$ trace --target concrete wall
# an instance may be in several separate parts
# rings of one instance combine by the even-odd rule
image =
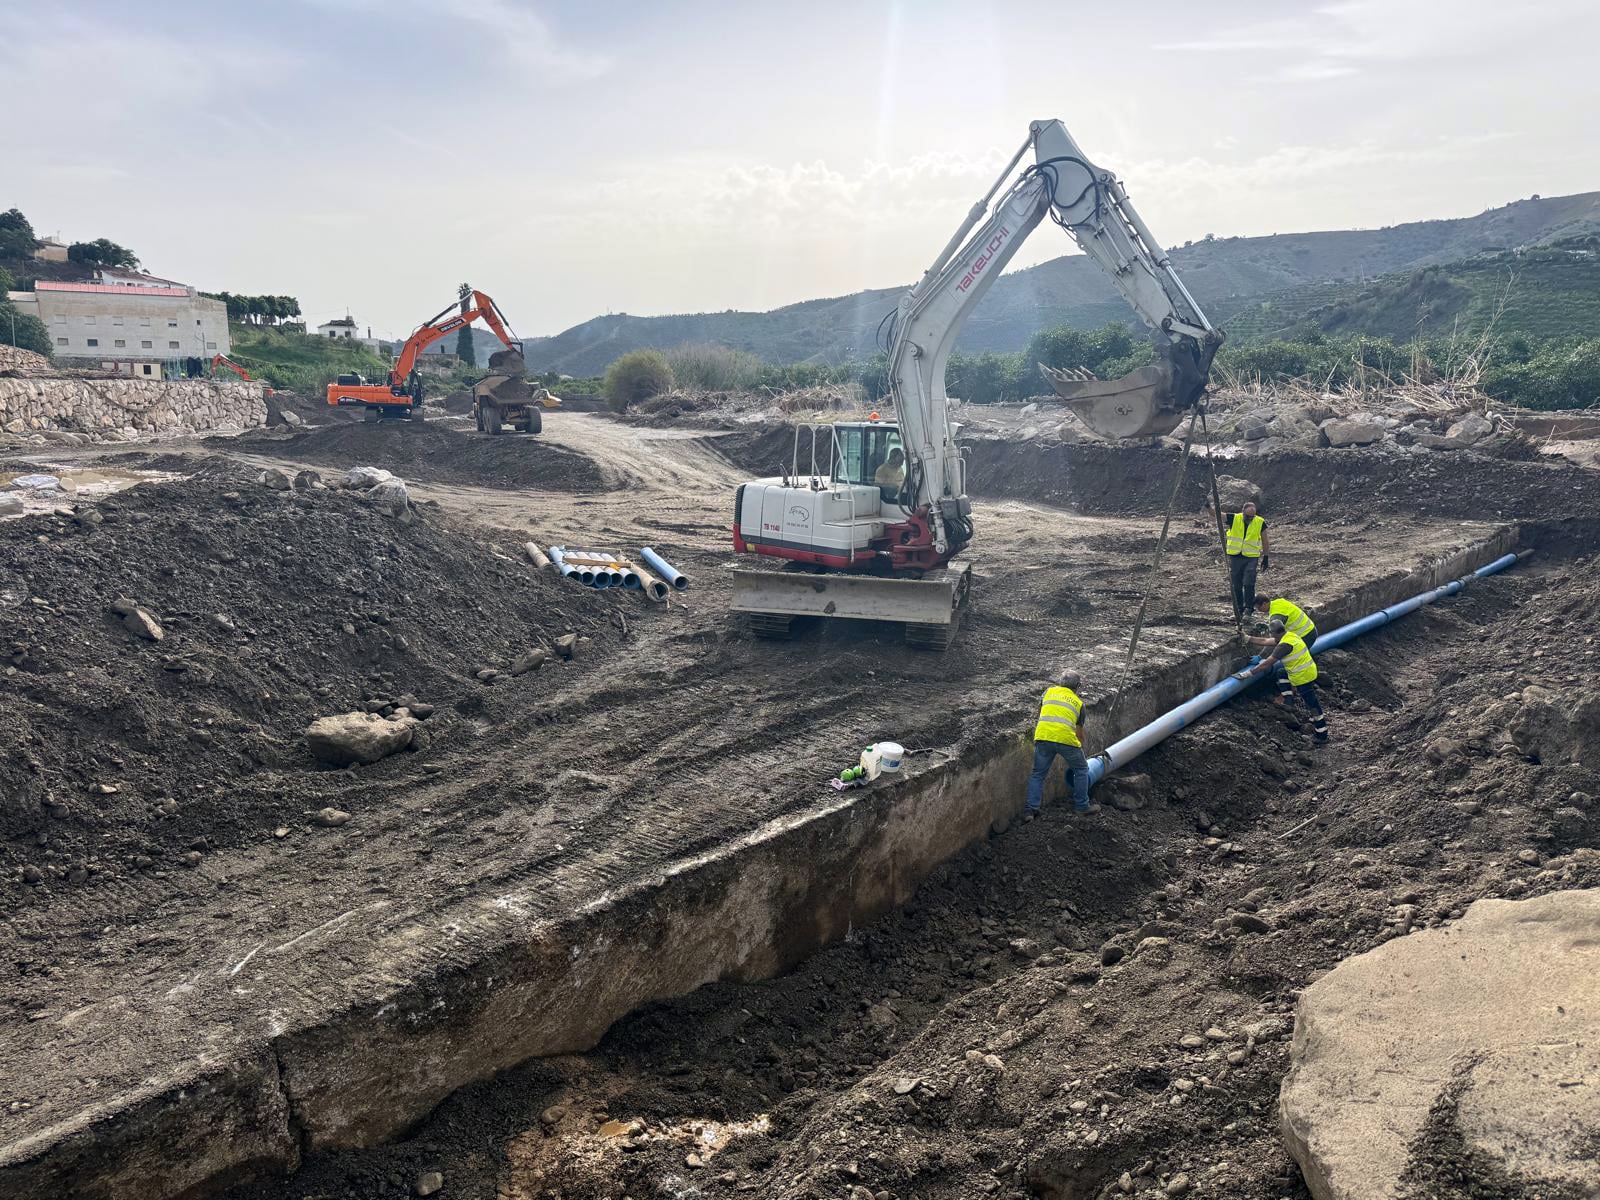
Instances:
[[[47,329],[56,359],[109,360],[165,360],[192,357],[208,359],[231,351],[225,304],[188,291],[171,291],[130,287],[79,291],[46,290],[10,293],[20,312],[37,316]]]
[[[96,440],[117,440],[159,434],[264,426],[267,417],[263,385],[239,380],[173,379],[0,378],[0,430],[14,435],[55,431],[85,434]]]

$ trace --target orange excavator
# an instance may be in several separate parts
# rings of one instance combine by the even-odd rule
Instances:
[[[418,357],[433,343],[480,318],[506,347],[505,355],[520,365],[523,345],[509,331],[505,320],[492,299],[480,291],[472,291],[465,303],[454,303],[417,328],[404,344],[385,381],[371,382],[356,374],[341,375],[327,387],[326,399],[329,406],[365,408],[366,420],[373,421],[384,418],[421,419],[423,387],[416,365]]]
[[[243,381],[254,382],[248,371],[242,366],[222,354],[217,354],[211,363],[213,376],[219,368],[225,368],[237,374]],[[265,388],[265,394],[269,396],[275,394],[273,389],[269,386]]]

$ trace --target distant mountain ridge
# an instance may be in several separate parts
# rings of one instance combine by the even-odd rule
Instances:
[[[1249,310],[1271,297],[1311,285],[1363,280],[1600,230],[1600,191],[1568,196],[1519,200],[1472,217],[1414,222],[1373,230],[1330,231],[1201,241],[1170,251],[1175,266],[1202,305],[1219,314]],[[725,312],[645,317],[617,314],[596,317],[553,336],[525,340],[529,366],[579,376],[597,375],[620,354],[641,347],[668,349],[687,342],[714,342],[750,352],[769,362],[840,361],[870,357],[875,351],[877,326],[905,289],[901,286],[797,303],[766,312]],[[1088,329],[1133,318],[1125,303],[1096,265],[1081,255],[1060,258],[1001,277],[973,315],[956,346],[966,353],[1019,351],[1037,329],[1065,325]]]

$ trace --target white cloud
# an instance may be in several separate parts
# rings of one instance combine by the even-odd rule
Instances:
[[[455,18],[471,22],[493,37],[493,43],[520,64],[538,73],[538,79],[550,83],[569,83],[596,78],[609,72],[614,64],[608,56],[582,51],[563,43],[543,16],[523,0],[447,0],[442,9]],[[438,7],[430,4],[429,13],[438,13]]]

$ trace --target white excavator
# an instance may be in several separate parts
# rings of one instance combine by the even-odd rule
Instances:
[[[955,439],[944,384],[947,359],[965,321],[1032,231],[1047,215],[1101,266],[1151,331],[1157,361],[1113,382],[1044,368],[1052,387],[1093,432],[1114,440],[1168,434],[1203,396],[1222,333],[1209,323],[1112,173],[1091,164],[1059,120],[1034,122],[1023,145],[894,313],[887,366],[894,421],[841,422],[797,428],[790,466],[778,477],[744,483],[736,492],[734,549],[786,560],[784,570],[735,570],[733,610],[747,614],[757,636],[788,637],[793,618],[813,616],[904,622],[908,644],[937,650],[949,645],[970,589],[971,566],[956,571],[949,565],[974,537],[963,460]],[[1031,148],[1035,161],[1016,173]]]

